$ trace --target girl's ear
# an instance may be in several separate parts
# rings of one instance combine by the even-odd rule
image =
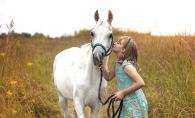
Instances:
[[[124,47],[122,50],[122,53],[124,53],[126,49]]]

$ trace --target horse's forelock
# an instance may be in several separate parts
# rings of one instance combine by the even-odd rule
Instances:
[[[95,27],[98,28],[100,27],[109,29],[111,31],[112,30],[111,25],[107,20],[102,19],[98,21]]]

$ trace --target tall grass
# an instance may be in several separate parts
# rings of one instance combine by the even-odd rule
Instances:
[[[53,117],[58,118],[63,117],[63,111],[60,106],[58,100],[58,96],[53,83],[53,74],[52,67],[55,56],[62,50],[75,46],[82,47],[80,46],[91,41],[90,31],[86,30],[81,30],[80,32],[76,32],[74,36],[70,36],[52,39],[47,37],[37,38],[26,38],[18,36],[14,33],[10,34],[8,44],[5,37],[0,37],[0,110],[0,118],[13,118],[27,117],[31,118],[38,117]],[[152,36],[149,34],[141,34],[134,32],[123,32],[118,30],[114,30],[114,41],[116,41],[119,36],[125,35],[129,35],[137,42],[139,54],[138,59],[141,70],[139,73],[142,77],[146,85],[143,89],[144,92],[148,101],[149,111],[149,117],[156,118],[158,117],[163,118],[184,117],[195,117],[195,41],[195,37],[185,36]],[[105,93],[104,100],[117,91],[116,79],[113,79],[108,85]],[[106,108],[107,110],[107,105],[101,107],[101,109],[98,115],[99,118],[107,118]],[[117,57],[112,53],[109,60],[109,70],[111,69]],[[72,118],[73,105],[70,101],[69,106]]]
[[[118,35],[118,36],[125,35],[130,35],[136,42],[138,46],[138,61],[141,68],[141,71],[138,72],[142,77],[146,85],[143,89],[147,99],[149,108],[148,107],[149,113],[149,117],[156,118],[171,118],[175,117],[180,118],[184,118],[188,117],[190,118],[195,117],[195,37],[189,36],[155,36],[139,34],[133,34],[129,32],[125,32]],[[117,85],[116,80],[112,80],[112,82],[109,82],[107,87],[106,92],[105,98],[108,98],[112,94],[114,94],[117,90]],[[111,54],[109,62],[111,70],[117,57],[113,54]],[[103,106],[101,110],[101,115],[98,117],[107,117],[105,112],[108,106]]]
[[[195,54],[195,41],[195,37],[179,36],[173,37],[149,37],[142,40],[137,41],[139,45],[139,59],[142,70],[140,73],[144,80],[145,80],[146,86],[144,89],[144,91],[148,100],[149,106],[149,112],[150,116],[159,117],[195,117]]]

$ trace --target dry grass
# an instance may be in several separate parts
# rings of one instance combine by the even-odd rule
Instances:
[[[63,111],[59,105],[57,93],[53,84],[53,79],[52,66],[56,54],[65,49],[75,46],[79,47],[84,44],[90,42],[90,31],[83,30],[72,37],[63,37],[54,39],[48,38],[35,39],[21,37],[14,33],[10,34],[8,43],[6,42],[6,38],[0,37],[0,110],[0,118],[13,118],[28,117],[32,118],[39,117],[53,117],[57,118],[63,117]],[[158,117],[163,118],[174,118],[172,117],[184,118],[188,117],[190,118],[195,117],[195,41],[195,37],[179,36],[152,36],[148,34],[140,34],[133,32],[123,32],[116,30],[114,32],[114,40],[116,41],[119,36],[125,35],[129,35],[137,42],[139,54],[138,59],[141,69],[139,73],[144,80],[146,85],[143,89],[144,92],[148,101],[149,111],[149,117],[156,118]],[[104,100],[117,91],[117,84],[115,79],[108,83],[108,84],[104,98]],[[99,118],[107,118],[107,112],[106,114],[107,105],[101,107],[101,109],[98,115]],[[109,60],[109,69],[111,69],[116,59],[115,55],[112,53]],[[69,106],[72,115],[72,102]]]

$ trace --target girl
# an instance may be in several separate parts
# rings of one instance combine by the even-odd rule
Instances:
[[[117,59],[114,66],[113,67],[110,72],[105,68],[103,64],[101,66],[104,78],[107,80],[105,81],[110,81],[116,76],[118,88],[118,90],[112,98],[115,98],[116,101],[123,99],[124,104],[122,110],[120,117],[121,118],[126,118],[133,117],[137,118],[148,117],[148,107],[146,98],[141,88],[145,86],[145,84],[141,77],[137,72],[139,70],[139,66],[137,60],[137,47],[135,42],[131,38],[127,36],[122,36],[124,37],[119,37],[118,41],[114,43],[114,45],[112,51],[116,54],[117,58]]]

